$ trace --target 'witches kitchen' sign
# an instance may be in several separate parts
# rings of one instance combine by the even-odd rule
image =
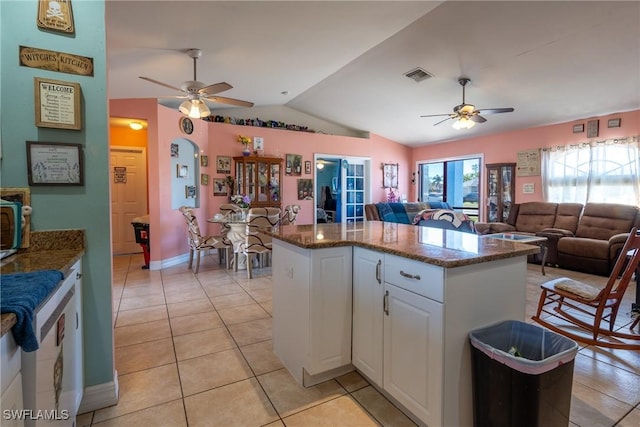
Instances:
[[[28,67],[79,75],[88,76],[93,76],[94,72],[93,62],[93,58],[66,53],[24,46],[20,46],[19,51],[20,65]]]

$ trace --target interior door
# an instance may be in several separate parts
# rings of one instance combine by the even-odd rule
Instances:
[[[112,236],[112,249],[114,255],[132,253],[142,252],[140,245],[135,242],[135,233],[131,223],[133,219],[148,214],[146,156],[146,149],[137,147],[114,147],[110,150],[111,158],[111,186]]]

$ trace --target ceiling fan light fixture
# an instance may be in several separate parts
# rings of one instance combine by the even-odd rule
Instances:
[[[475,122],[466,117],[460,117],[459,119],[455,121],[452,125],[453,128],[457,130],[466,129],[470,129],[475,126]]]
[[[205,103],[198,99],[186,99],[179,107],[180,112],[192,118],[201,118],[209,116],[211,112],[208,107]]]
[[[317,161],[316,166],[318,170],[322,170],[324,168],[324,164],[320,162],[318,162]]]

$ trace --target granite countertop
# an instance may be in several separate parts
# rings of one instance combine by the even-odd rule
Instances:
[[[19,251],[15,254],[3,260],[0,265],[0,274],[25,273],[42,270],[60,270],[66,277],[72,267],[84,254],[84,245],[85,237],[84,230],[57,230],[51,231],[30,232],[30,247]],[[15,314],[11,313],[3,313],[1,317],[1,336],[8,332],[16,322]]]
[[[458,267],[537,253],[541,249],[535,245],[490,238],[469,233],[420,226],[374,221],[356,223],[342,224],[291,225],[279,227],[269,234],[274,238],[302,248],[313,249],[343,246],[359,246],[447,268]]]

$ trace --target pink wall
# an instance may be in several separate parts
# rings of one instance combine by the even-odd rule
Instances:
[[[426,161],[430,159],[443,159],[473,154],[484,153],[484,164],[513,162],[517,162],[517,152],[526,150],[586,142],[590,140],[599,140],[636,135],[640,135],[640,110],[630,112],[619,113],[572,122],[520,130],[494,135],[465,139],[415,148],[412,153],[412,169],[417,168],[417,163]],[[533,177],[516,177],[516,203],[542,200],[542,185],[540,176]],[[586,134],[586,121],[599,119],[599,137],[587,139]],[[621,128],[608,128],[607,123],[609,118],[621,118]],[[524,183],[534,183],[535,194],[523,194],[522,189]],[[585,132],[573,134],[573,124],[585,124]],[[483,186],[480,201],[487,189]],[[415,199],[415,191],[411,194]],[[473,135],[473,130],[467,133]]]
[[[209,156],[209,166],[201,168],[200,172],[209,174],[210,186],[201,186],[200,208],[195,210],[203,233],[217,234],[219,225],[206,223],[206,218],[212,217],[227,200],[221,196],[213,196],[212,179],[225,177],[216,173],[215,159],[217,155],[240,156],[243,148],[236,140],[238,134],[251,137],[259,136],[264,139],[265,156],[292,154],[302,155],[304,161],[313,161],[315,153],[340,156],[369,157],[372,163],[372,201],[376,202],[386,198],[382,185],[381,163],[399,163],[399,192],[408,194],[409,175],[411,154],[410,148],[376,135],[366,138],[358,138],[217,123],[194,120],[194,132],[190,135],[182,134],[178,125],[181,114],[177,111],[158,105],[155,100],[111,100],[110,105],[110,116],[144,119],[148,121],[148,149],[149,205],[151,240],[151,262],[165,261],[187,253],[184,223],[181,214],[171,208],[171,177],[170,144],[178,138],[188,139],[200,148],[201,154]],[[283,176],[282,205],[299,204],[302,208],[298,218],[298,224],[313,223],[314,201],[297,199],[297,176]],[[303,173],[302,178],[313,178]]]

